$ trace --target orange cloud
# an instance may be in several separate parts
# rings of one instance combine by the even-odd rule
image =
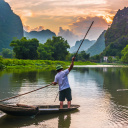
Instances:
[[[82,37],[80,38],[84,37],[84,36],[88,29],[92,21],[94,21],[94,23],[88,35],[87,34],[87,39],[96,40],[103,31],[104,29],[105,31],[108,27],[108,24],[104,18],[102,17],[89,17],[83,18],[85,17],[79,17],[76,22],[74,22],[71,24],[69,24],[70,29],[72,29],[74,33],[80,36]]]
[[[65,1],[61,0],[28,0],[30,1],[23,0],[19,1],[15,0],[5,0],[5,1],[9,2],[10,5],[12,9],[15,13],[21,17],[23,24],[26,24],[30,26],[36,30],[39,28],[34,26],[45,26],[46,29],[49,29],[57,33],[59,29],[60,26],[65,29],[70,29],[74,33],[78,35],[83,36],[91,22],[91,21],[95,20],[94,26],[93,26],[92,30],[96,32],[94,35],[96,36],[89,36],[95,39],[102,31],[108,27],[107,25],[112,23],[113,18],[119,8],[120,9],[124,8],[124,6],[128,6],[128,0],[78,0],[72,0],[74,1],[68,0]],[[32,29],[28,27],[28,30],[31,31]],[[95,28],[96,30],[93,29]]]

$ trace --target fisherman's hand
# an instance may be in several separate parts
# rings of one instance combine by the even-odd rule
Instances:
[[[58,84],[56,82],[52,82],[53,86],[54,85]]]
[[[75,59],[75,57],[72,57],[72,61],[76,60]]]

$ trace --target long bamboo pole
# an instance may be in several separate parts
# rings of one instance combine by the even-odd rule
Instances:
[[[76,53],[74,57],[76,57],[77,54],[81,46],[87,35],[92,26],[94,22],[95,21],[93,21],[90,26],[83,39]],[[55,102],[59,93],[60,92],[58,92],[54,101]]]
[[[74,57],[76,57],[77,54],[79,50],[85,39],[88,33],[92,26],[94,22],[95,21],[93,21],[90,26],[83,39],[76,53]]]
[[[21,96],[31,93],[36,91],[47,87],[53,84],[51,82],[51,84],[44,86],[34,90],[21,94],[14,96],[1,100],[0,101],[0,102],[8,100]]]
[[[41,89],[49,86],[53,84],[48,84],[50,85],[47,85],[43,87],[30,91],[23,94],[21,94],[11,97],[1,100],[0,101],[1,102],[15,98],[21,96],[34,92]],[[80,48],[86,37],[94,22],[95,21],[93,21],[90,26],[83,39],[74,57],[76,57],[77,54]],[[57,95],[58,95],[58,94],[57,93]]]

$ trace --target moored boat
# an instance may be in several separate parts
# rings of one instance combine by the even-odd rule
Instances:
[[[7,114],[17,116],[25,116],[40,115],[47,114],[58,113],[70,111],[74,110],[80,107],[79,105],[71,105],[70,109],[69,107],[68,109],[66,104],[65,106],[64,104],[63,109],[58,108],[61,106],[57,105],[37,105],[31,106],[18,104],[16,105],[10,105],[0,104],[0,110]]]

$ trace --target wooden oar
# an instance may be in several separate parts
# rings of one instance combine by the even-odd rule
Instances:
[[[51,82],[51,84],[44,86],[34,90],[27,92],[23,94],[21,94],[14,96],[1,100],[0,101],[0,102],[12,99],[17,97],[31,93],[44,88],[49,86],[53,84]]]

